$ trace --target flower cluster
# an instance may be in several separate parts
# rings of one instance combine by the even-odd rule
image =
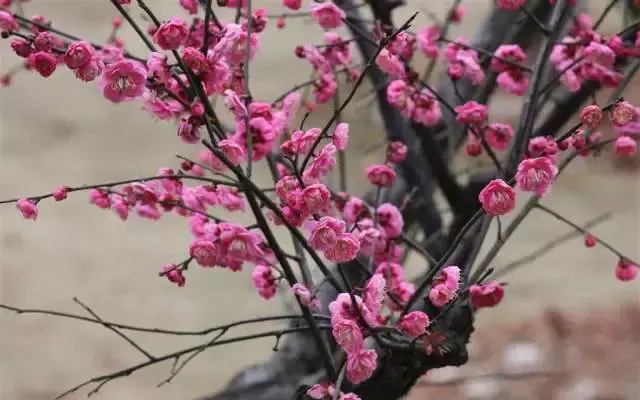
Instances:
[[[622,75],[614,69],[615,63],[634,54],[635,49],[626,47],[621,38],[617,36],[606,38],[597,32],[593,30],[593,24],[588,14],[581,14],[576,19],[570,36],[565,37],[562,42],[554,46],[550,59],[555,68],[562,73],[559,78],[570,91],[575,92],[579,90],[586,81],[595,81],[606,87],[616,87],[622,79]]]
[[[460,37],[453,42],[448,44],[444,52],[445,57],[447,61],[447,73],[452,80],[458,80],[466,77],[473,85],[480,85],[485,79],[485,73],[479,62],[479,57],[477,52],[468,46],[469,44],[468,39]]]
[[[333,340],[345,356],[344,377],[355,386],[371,378],[378,367],[379,350],[372,345],[380,333],[392,332],[421,345],[429,355],[446,339],[437,317],[413,306],[422,295],[432,311],[440,314],[459,301],[469,302],[474,310],[498,306],[505,296],[504,283],[480,278],[466,284],[464,267],[439,264],[418,288],[405,276],[405,211],[381,196],[399,180],[398,173],[410,164],[408,142],[389,141],[383,162],[367,166],[363,172],[377,195],[375,205],[347,193],[333,191],[327,181],[349,146],[350,125],[342,121],[338,104],[330,121],[322,128],[305,126],[306,116],[297,129],[291,126],[300,108],[312,109],[337,99],[339,74],[345,74],[347,81],[361,83],[364,72],[373,67],[385,74],[389,83],[380,89],[392,107],[416,126],[432,127],[443,123],[443,105],[455,118],[450,128],[463,128],[467,136],[466,155],[477,156],[485,151],[494,159],[497,173],[477,195],[483,212],[497,218],[516,209],[517,189],[531,194],[536,202],[547,196],[559,173],[563,152],[585,157],[599,152],[604,144],[599,129],[610,122],[616,129],[613,148],[620,156],[636,155],[640,129],[640,110],[620,99],[605,107],[590,103],[581,110],[579,127],[562,136],[527,136],[533,125],[516,133],[510,124],[491,121],[488,105],[462,98],[457,89],[461,79],[477,89],[494,73],[498,85],[510,95],[523,96],[529,91],[529,69],[525,51],[517,44],[500,44],[493,53],[473,47],[466,38],[447,39],[445,26],[427,26],[414,33],[376,24],[371,30],[373,41],[382,43],[361,71],[351,49],[354,41],[333,31],[344,26],[348,14],[332,1],[312,2],[308,16],[323,30],[323,44],[301,44],[293,53],[312,67],[314,78],[272,102],[254,97],[249,88],[249,63],[257,56],[261,37],[272,17],[265,8],[252,9],[248,0],[225,0],[217,4],[238,10],[235,22],[221,22],[211,9],[200,19],[197,0],[177,1],[190,18],[175,17],[162,21],[149,12],[147,35],[135,25],[150,52],[143,59],[130,54],[118,34],[122,19],[112,20],[113,33],[104,47],[55,31],[43,17],[21,18],[7,11],[12,1],[0,3],[0,31],[27,69],[49,79],[62,65],[82,82],[94,82],[109,103],[137,102],[156,119],[175,122],[177,138],[198,151],[195,159],[181,157],[180,168],[161,168],[154,177],[80,187],[61,186],[48,195],[11,200],[25,219],[37,220],[39,202],[49,197],[62,202],[73,192],[87,191],[90,203],[126,221],[133,215],[155,221],[172,212],[188,221],[190,240],[183,262],[162,264],[160,274],[176,286],[184,286],[189,265],[238,271],[251,267],[251,280],[258,295],[267,300],[273,298],[284,281],[310,323],[309,312],[327,311],[317,294],[322,284],[333,284],[338,295],[328,306]],[[606,38],[594,31],[592,21],[584,13],[576,17],[568,37],[554,43],[550,61],[559,73],[558,78],[572,93],[581,89],[587,81],[615,88],[623,78],[616,68],[622,61],[639,56],[640,37],[633,46],[616,36]],[[450,106],[410,64],[419,51],[434,63],[441,55],[458,101]],[[368,273],[353,290],[340,287],[324,264],[326,260],[342,268],[359,268]],[[332,382],[313,385],[306,394],[313,399],[359,400],[354,393],[343,393]],[[288,255],[276,240],[269,223],[286,228],[304,250]],[[258,188],[250,173],[254,162],[268,162],[273,176],[273,188]],[[233,213],[251,209],[256,224],[247,225],[223,220],[211,214],[217,208]],[[635,279],[640,268],[619,253],[614,275],[623,282]],[[309,254],[328,282],[314,282],[304,262]],[[525,5],[525,0],[497,0],[497,7],[515,12]],[[465,10],[458,5],[448,14],[446,24],[461,22]],[[226,124],[210,99],[218,99],[230,116]],[[282,0],[286,10],[301,10],[302,0]],[[603,240],[580,229],[588,248]],[[495,156],[494,151],[510,150],[506,168]],[[309,86],[314,100],[302,100],[301,90]],[[294,261],[301,267],[302,284],[290,266]],[[117,5],[131,7],[130,0],[118,0]],[[284,29],[284,16],[275,25]]]
[[[336,389],[335,385],[328,383],[320,383],[322,384],[317,384],[311,387],[306,393],[311,399],[318,400],[332,400],[337,398],[339,400],[362,400],[358,396],[353,393],[345,393],[341,392]]]
[[[492,60],[491,69],[498,74],[497,83],[509,93],[520,96],[524,95],[529,83],[528,76],[521,67],[513,65],[521,64],[526,61],[527,57],[524,51],[517,45],[500,45],[495,53],[495,57]]]

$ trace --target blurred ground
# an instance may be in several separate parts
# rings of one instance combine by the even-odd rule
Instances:
[[[581,315],[550,309],[520,324],[494,324],[474,334],[469,347],[471,360],[461,368],[449,367],[428,372],[417,385],[409,400],[427,399],[432,400],[454,399],[485,400],[637,400],[640,396],[640,301],[636,300],[623,305],[592,309]]]
[[[103,318],[136,325],[182,329],[197,329],[248,317],[278,313],[281,303],[262,301],[253,291],[248,271],[189,270],[187,286],[180,290],[157,278],[158,265],[183,259],[188,239],[186,222],[175,217],[154,223],[135,219],[123,225],[114,215],[89,205],[82,193],[60,204],[42,203],[37,223],[23,221],[12,206],[0,207],[0,301],[6,304],[79,313],[84,312],[71,299],[76,295]],[[157,167],[175,165],[175,153],[189,154],[193,151],[177,142],[173,125],[155,121],[138,110],[138,104],[111,105],[102,100],[94,86],[80,84],[65,71],[47,80],[20,73],[11,88],[0,91],[1,175],[0,198],[47,193],[57,186],[111,181],[156,173]],[[10,400],[45,400],[80,381],[143,361],[134,351],[110,331],[92,325],[49,317],[19,316],[0,311],[0,398]],[[527,317],[546,305],[584,311],[639,295],[637,283],[619,284],[613,277],[614,257],[600,248],[584,250],[579,239],[509,276],[508,298],[503,307],[483,313],[481,327]],[[593,230],[629,256],[640,259],[639,211],[640,187],[638,172],[617,166],[606,156],[597,161],[579,160],[560,180],[545,203],[580,224],[605,211],[615,211],[614,218]],[[170,365],[155,366],[109,384],[99,393],[99,399],[189,399],[215,390],[241,367],[268,354],[273,343],[266,340],[212,349],[200,355],[169,386],[154,387],[169,374]],[[300,19],[289,21],[290,31],[269,30],[264,36],[262,55],[252,69],[252,91],[257,99],[274,99],[284,88],[308,78],[309,68],[293,58],[291,48],[320,34],[316,27]],[[53,19],[57,27],[100,42],[109,35],[109,21],[114,14],[107,1],[35,0],[26,4],[27,14],[43,14]],[[570,230],[562,224],[538,213],[524,224],[500,256],[496,266],[533,251],[546,241]],[[355,133],[349,158],[350,181],[361,191],[362,150],[379,141],[381,133],[368,109],[361,108],[347,114]],[[167,337],[133,335],[152,353],[162,354],[201,341]],[[487,8],[483,0],[468,2],[468,18],[461,33],[469,35]],[[513,119],[518,112],[512,99],[499,100],[491,120]],[[161,18],[171,16],[175,1],[156,2]],[[2,71],[12,67],[15,60],[2,42]],[[448,2],[442,1],[428,6],[442,16]],[[143,55],[143,49],[132,35],[127,35],[134,50]],[[256,168],[257,179],[267,182],[264,169]],[[417,3],[412,1],[402,14],[412,13]],[[635,93],[628,97],[640,105],[640,95]],[[279,3],[274,0],[264,1],[267,5]]]

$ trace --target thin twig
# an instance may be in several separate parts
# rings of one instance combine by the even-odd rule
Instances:
[[[155,357],[145,350],[133,340],[116,328],[111,325],[105,324],[103,320],[89,307],[79,300],[78,298],[74,297],[73,300],[75,302],[79,305],[94,317],[96,321],[100,322],[104,327],[114,332],[115,333],[127,342],[133,347],[148,358],[150,360],[155,360]]]
[[[21,308],[4,304],[0,304],[0,309],[13,312],[19,315],[24,314],[29,314],[46,315],[71,319],[112,327],[119,329],[147,333],[168,335],[181,336],[203,336],[221,330],[228,330],[234,327],[250,324],[259,323],[270,321],[301,319],[303,315],[285,315],[261,317],[237,321],[231,323],[198,330],[173,330],[161,328],[148,328],[130,325],[107,321],[100,321],[87,317],[75,314],[66,313],[50,310],[30,308]],[[329,316],[313,314],[315,319],[326,321],[330,320]]]
[[[579,236],[584,236],[583,232],[576,230],[565,234],[547,243],[531,253],[527,255],[510,262],[502,267],[495,268],[495,272],[491,276],[492,279],[498,279],[513,271],[519,267],[530,263],[560,246]],[[612,213],[605,213],[587,222],[582,226],[586,229],[589,229],[607,220],[611,217]]]
[[[61,399],[91,384],[98,384],[88,395],[96,394],[104,385],[116,379],[128,376],[137,371],[146,367],[179,357],[199,350],[202,348],[208,348],[233,343],[274,336],[279,336],[307,331],[309,327],[304,327],[298,327],[281,330],[274,330],[255,334],[245,335],[227,339],[215,341],[209,341],[205,343],[180,350],[157,357],[153,360],[149,360],[118,371],[113,373],[94,377],[79,384],[56,396],[55,400]],[[324,330],[331,330],[331,325],[322,325],[317,328]]]

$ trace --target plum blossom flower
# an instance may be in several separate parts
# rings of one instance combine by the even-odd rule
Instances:
[[[314,69],[318,71],[323,74],[328,74],[332,73],[332,64],[318,48],[314,46],[310,45],[304,45],[301,50],[298,50],[299,54],[301,54],[303,58],[310,62]]]
[[[426,126],[433,126],[441,119],[442,113],[439,101],[435,97],[429,90],[425,88],[415,93],[412,97],[412,104],[416,105],[412,109],[410,114],[412,119],[417,122],[421,123]]]
[[[95,53],[95,50],[91,44],[85,41],[77,41],[71,44],[70,44],[64,56],[64,60],[67,66],[71,69],[76,69],[86,65],[90,62],[92,58]]]
[[[110,196],[111,200],[111,209],[119,216],[121,220],[126,221],[129,215],[129,206],[123,197],[115,195],[114,196]]]
[[[10,13],[4,10],[0,10],[0,32],[15,31],[19,31],[19,26],[14,16]]]
[[[102,190],[98,189],[90,189],[89,192],[89,201],[100,208],[105,209],[109,209],[111,205],[111,202],[107,193]]]
[[[612,67],[615,61],[616,55],[614,51],[610,47],[605,44],[600,43],[596,41],[591,41],[583,51],[584,60],[588,60],[605,67]]]
[[[374,313],[378,313],[379,312],[386,295],[386,280],[382,274],[376,273],[369,279],[366,285],[365,290],[364,299],[365,297],[365,304],[368,308],[368,309]]]
[[[507,60],[516,63],[523,63],[527,58],[526,54],[519,45],[511,45],[505,44],[498,47],[495,52],[495,57],[491,61],[491,67],[493,71],[498,73],[508,71],[515,69],[519,68],[504,61]]]
[[[337,88],[337,83],[333,73],[324,73],[319,75],[315,82],[313,93],[316,101],[321,104],[327,103],[329,101],[333,98],[336,92]]]
[[[243,161],[245,157],[245,150],[236,142],[232,140],[226,139],[222,139],[218,144],[219,147],[231,164],[235,165],[239,165]]]
[[[397,56],[390,52],[387,48],[383,48],[380,52],[376,59],[376,63],[381,70],[389,75],[393,79],[400,79],[404,78],[405,74],[405,68],[401,60]]]
[[[325,43],[329,46],[324,49],[323,53],[327,60],[333,65],[342,65],[349,67],[353,59],[352,44],[349,40],[344,39],[334,32],[324,32]]]
[[[596,129],[601,125],[604,118],[604,114],[601,108],[596,104],[592,104],[584,107],[581,111],[580,116],[582,124],[586,127],[592,129]]]
[[[379,164],[375,165],[371,165],[366,168],[365,172],[370,183],[376,186],[381,187],[388,187],[392,185],[396,178],[396,174],[394,170],[387,165],[383,164]]]
[[[587,233],[584,237],[584,244],[587,248],[591,248],[596,246],[597,242],[597,238],[592,234],[591,233]]]
[[[497,80],[498,85],[504,89],[507,93],[519,96],[521,96],[525,94],[529,83],[528,76],[518,69],[513,69],[509,71],[502,72],[498,75]]]
[[[104,63],[100,57],[95,54],[88,63],[83,65],[79,67],[75,70],[75,76],[81,80],[85,82],[91,82],[98,78],[103,72],[105,67]]]
[[[381,204],[376,211],[378,222],[380,227],[387,237],[394,238],[401,235],[404,225],[404,221],[400,210],[394,205],[390,203]]]
[[[346,377],[351,383],[356,384],[363,382],[371,377],[376,368],[377,362],[377,353],[373,350],[365,350],[363,349],[355,353],[349,353],[347,357]]]
[[[551,157],[544,156],[542,157],[526,159],[520,162],[517,169],[516,176],[516,181],[520,188],[525,191],[533,192],[538,196],[543,196],[547,194],[558,172],[558,169],[554,161]]]
[[[209,70],[209,66],[207,58],[200,50],[194,47],[185,47],[182,51],[182,57],[185,65],[193,71],[199,73],[199,74],[207,72]]]
[[[211,267],[215,266],[218,262],[221,256],[219,248],[215,245],[212,241],[203,239],[196,239],[190,246],[190,254],[198,264],[204,267]]]
[[[303,0],[283,0],[283,5],[289,9],[292,10],[296,11],[300,9],[302,1]]]
[[[549,145],[549,138],[540,136],[531,139],[528,144],[527,149],[529,153],[532,157],[539,157],[547,154],[547,150]]]
[[[355,223],[358,219],[369,215],[368,210],[364,201],[356,197],[348,197],[348,200],[344,204],[342,211],[342,216],[345,222],[349,224]]]
[[[330,383],[319,383],[321,384],[316,384],[307,390],[306,394],[313,399],[318,400],[325,400],[328,398],[332,398],[336,394],[336,390],[334,385]]]
[[[428,297],[432,304],[436,307],[440,308],[450,302],[455,297],[457,293],[445,284],[436,284],[430,291]]]
[[[440,37],[441,33],[440,27],[436,26],[430,26],[422,28],[418,31],[416,37],[418,45],[420,49],[427,57],[433,59],[437,57],[439,52],[439,46],[438,41]]]
[[[311,235],[309,239],[309,243],[312,248],[316,250],[325,251],[336,245],[338,238],[338,236],[345,232],[345,222],[328,216],[324,216],[314,226],[311,232]]]
[[[460,284],[461,272],[458,266],[451,265],[444,268],[434,282],[435,283],[443,283],[447,287],[453,291],[458,291]]]
[[[220,230],[219,237],[220,248],[226,256],[242,259],[249,259],[262,256],[264,253],[260,246],[264,239],[256,232],[250,231],[240,225],[233,223],[219,223]]]
[[[155,42],[164,50],[176,50],[186,42],[189,34],[188,28],[185,22],[178,18],[174,18],[169,21],[161,25],[155,33],[154,38]]]
[[[267,300],[275,296],[277,290],[276,279],[273,274],[272,270],[269,266],[257,264],[252,273],[252,278],[254,285],[260,296]]]
[[[224,101],[226,105],[233,113],[236,118],[240,119],[245,118],[248,113],[246,106],[237,93],[230,89],[224,90]]]
[[[147,71],[142,65],[134,61],[123,59],[107,66],[102,76],[102,87],[103,95],[109,100],[115,103],[132,100],[141,96],[144,92],[147,76]]]
[[[186,279],[181,268],[174,264],[166,264],[161,267],[162,272],[167,278],[170,282],[174,283],[180,287],[184,286],[186,283]]]
[[[494,307],[500,303],[504,297],[504,287],[498,282],[494,281],[490,281],[483,284],[474,284],[469,289],[470,300],[472,305],[476,308],[485,308]]]
[[[336,146],[337,150],[341,151],[345,151],[347,149],[349,136],[349,127],[348,123],[342,122],[337,125],[334,131],[332,139],[332,143]]]
[[[253,117],[249,123],[249,128],[253,137],[252,146],[253,159],[256,161],[263,159],[271,150],[277,135],[277,133],[271,123],[266,119],[262,117]],[[246,148],[248,135],[246,125],[243,118],[236,122],[236,134],[231,139],[237,142],[241,147]]]
[[[459,106],[455,107],[456,116],[456,120],[461,123],[465,124],[474,125],[480,125],[484,123],[487,119],[488,115],[488,110],[487,106],[478,103],[474,101],[469,101]]]
[[[64,47],[64,41],[61,39],[55,36],[50,32],[39,32],[33,41],[33,47],[37,50],[41,51],[50,52],[56,47]]]
[[[403,80],[392,80],[387,87],[387,99],[391,105],[400,110],[405,117],[411,116],[415,107],[414,103],[410,96],[411,92],[410,86]]]
[[[317,213],[325,209],[329,206],[330,198],[331,194],[328,189],[324,184],[313,184],[308,186],[301,191],[297,202],[301,211],[305,214],[310,214]]]
[[[499,216],[504,215],[515,208],[516,198],[516,194],[513,188],[500,179],[494,179],[487,184],[479,194],[479,200],[482,205],[483,210],[492,216]]]
[[[193,124],[192,122],[193,120],[189,118],[183,117],[178,124],[178,128],[177,133],[178,137],[186,143],[191,144],[199,143],[200,138],[200,127]]]
[[[356,235],[352,233],[343,233],[338,236],[336,242],[333,246],[324,251],[324,255],[329,261],[337,263],[344,263],[355,259],[360,249],[360,243]]]
[[[465,146],[465,152],[468,156],[472,157],[476,157],[483,153],[482,141],[472,132],[468,132],[467,139]]]
[[[63,186],[58,188],[53,192],[53,197],[55,201],[61,201],[66,199],[70,190],[72,190],[67,186]]]
[[[360,296],[347,293],[341,293],[336,297],[337,298],[328,305],[332,320],[343,319],[349,319],[359,323],[361,316],[364,318],[365,322],[372,326],[377,326],[376,315],[368,308],[363,300]]]
[[[309,152],[321,133],[320,128],[313,128],[306,131],[299,130],[292,133],[289,139],[284,142],[280,147],[283,153],[284,154],[291,157],[298,155],[303,155]]]
[[[336,156],[337,150],[336,146],[330,142],[322,148],[317,156],[313,158],[313,160],[303,174],[303,178],[313,180],[323,177],[329,173],[337,164]]]
[[[393,141],[388,144],[386,153],[388,161],[395,164],[401,163],[406,157],[408,153],[408,148],[403,142],[397,141]]]
[[[408,335],[412,337],[417,337],[424,334],[430,323],[430,319],[428,315],[421,311],[412,311],[402,317],[399,323],[399,328]]]
[[[614,150],[619,156],[624,157],[628,157],[632,156],[636,154],[638,150],[637,144],[635,140],[629,136],[625,135],[622,135],[615,139],[614,146]]]
[[[33,50],[31,46],[30,42],[22,39],[14,39],[10,42],[10,46],[19,57],[26,58],[31,54]]]
[[[488,144],[493,148],[497,150],[506,150],[511,141],[514,134],[514,131],[511,125],[507,124],[499,123],[492,123],[487,126],[485,133],[485,137]]]
[[[328,29],[337,28],[343,24],[343,20],[346,16],[345,12],[339,8],[331,1],[326,1],[321,3],[314,3],[311,7],[311,17],[323,28]]]
[[[616,126],[622,126],[626,125],[635,119],[637,115],[635,107],[630,103],[626,101],[619,101],[613,108],[611,115],[611,119],[612,123]]]
[[[320,303],[318,299],[314,295],[310,289],[300,283],[297,283],[292,286],[292,290],[298,298],[300,302],[308,307],[312,310],[317,311],[320,307]]]
[[[198,10],[198,1],[194,0],[179,0],[179,4],[187,11],[188,11],[190,15],[194,15],[197,14]]]
[[[25,219],[36,220],[38,216],[38,211],[37,204],[35,201],[28,199],[19,199],[16,203],[16,207],[20,212]]]
[[[616,266],[615,271],[615,275],[618,280],[625,282],[633,280],[636,278],[639,272],[640,268],[636,265],[629,261],[624,259],[620,259]]]
[[[364,344],[363,334],[358,324],[354,320],[343,318],[332,318],[332,332],[335,339],[338,344],[345,352],[350,353],[358,352],[363,348]]]
[[[386,48],[393,54],[397,57],[408,60],[412,58],[414,53],[415,38],[411,35],[406,32],[398,32],[398,34],[394,36],[388,44]]]
[[[39,73],[42,77],[47,78],[53,74],[56,69],[57,65],[57,58],[48,52],[42,51],[31,53],[28,57],[28,64]]]
[[[465,46],[469,41],[463,38],[459,38],[453,43],[449,43],[445,50],[445,55],[448,61],[447,70],[448,75],[455,81],[464,77],[468,78],[475,87],[485,80],[485,74],[479,62],[479,58],[477,52]]]

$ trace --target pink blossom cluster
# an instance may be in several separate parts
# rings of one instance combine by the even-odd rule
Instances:
[[[364,290],[364,297],[348,293],[342,293],[329,305],[333,335],[338,345],[347,354],[346,377],[353,383],[357,384],[369,378],[375,370],[377,359],[376,351],[366,348],[366,338],[375,333],[376,328],[388,324],[390,314],[385,314],[385,309],[392,312],[401,310],[401,303],[413,294],[413,287],[407,287],[407,282],[403,280],[404,268],[398,264],[385,262],[379,265],[375,273],[368,281]],[[429,302],[440,309],[455,299],[461,291],[461,269],[455,265],[443,268],[431,284],[431,289],[428,296]],[[432,321],[424,311],[412,311],[400,316],[395,328],[411,338],[420,339],[428,353],[434,350],[436,333],[428,331]],[[500,303],[504,296],[504,289],[500,283],[493,281],[483,284],[474,284],[469,289],[471,303],[475,308],[493,307]]]
[[[581,112],[582,126],[565,138],[558,140],[548,137],[537,137],[530,139],[527,149],[529,155],[519,163],[515,177],[515,183],[522,191],[531,192],[540,197],[547,195],[558,172],[557,159],[561,152],[571,149],[583,157],[592,154],[598,154],[601,141],[602,133],[590,131],[599,127],[604,123],[605,112],[597,105],[586,105]],[[609,115],[611,122],[616,128],[618,135],[614,142],[614,150],[621,156],[630,156],[637,153],[637,139],[640,131],[637,120],[639,115],[637,109],[628,102],[623,100],[615,103],[611,108]],[[480,194],[480,202],[487,213],[494,216],[504,215],[515,208],[516,198],[515,190],[508,184],[500,179],[495,179],[488,184]],[[468,106],[465,112],[459,111],[459,118],[464,118],[464,122],[468,123],[485,118],[481,112]],[[495,136],[489,142],[495,142]]]
[[[375,61],[378,67],[392,79],[404,79],[408,77],[408,64],[414,56],[417,41],[414,37],[405,32],[399,32],[389,40],[386,46],[381,49]]]
[[[443,307],[454,299],[457,294],[458,294],[460,287],[461,272],[459,267],[455,266],[450,266],[444,268],[440,273],[438,277],[434,280],[432,288],[428,295],[429,299],[433,305],[439,308]]]
[[[614,149],[617,154],[623,157],[628,157],[636,155],[638,151],[638,147],[637,142],[640,137],[640,110],[634,107],[626,101],[622,101],[615,106],[611,114],[611,119],[616,131],[617,137],[614,143]]]
[[[399,248],[394,241],[401,233],[404,222],[398,209],[390,204],[381,204],[373,213],[363,201],[355,197],[346,197],[332,194],[321,180],[336,166],[336,152],[345,150],[348,142],[348,124],[342,123],[337,125],[332,134],[325,137],[330,140],[315,155],[310,157],[310,152],[323,141],[322,131],[316,128],[296,131],[280,146],[283,155],[293,161],[294,166],[296,158],[309,157],[310,162],[299,175],[289,169],[281,168],[282,176],[276,183],[275,191],[281,202],[281,211],[287,223],[297,227],[305,225],[310,230],[309,243],[312,248],[322,252],[328,260],[340,263],[351,261],[360,253],[374,256],[374,260],[384,260],[397,257]],[[381,187],[388,186],[395,178],[395,171],[386,163],[367,168],[366,172],[371,182]],[[400,143],[389,144],[388,163],[400,162],[407,154],[406,146]],[[284,223],[278,218],[274,218],[277,224]]]
[[[615,71],[614,66],[616,62],[636,54],[635,48],[628,48],[619,36],[613,36],[606,38],[597,32],[593,30],[593,22],[587,14],[580,14],[575,20],[570,36],[565,37],[562,42],[554,46],[550,59],[555,68],[562,73],[560,80],[570,91],[575,92],[579,90],[586,81],[594,81],[610,88],[615,87],[621,82],[622,76],[619,72]]]
[[[353,66],[353,59],[351,42],[341,37],[334,32],[329,31],[324,33],[324,44],[320,46],[306,45],[297,47],[295,52],[298,57],[304,59],[310,63],[313,69],[317,74],[314,83],[313,92],[316,103],[321,104],[329,102],[335,95],[337,88],[336,73],[339,71],[345,71],[349,80],[355,79],[359,75],[359,71]],[[333,3],[327,2],[334,7]]]
[[[217,206],[232,212],[245,210],[250,177],[242,174],[245,162],[266,159],[279,144],[276,185],[261,200],[272,222],[302,236],[306,251],[349,269],[359,262],[371,275],[362,288],[340,293],[329,306],[333,339],[346,356],[345,379],[356,385],[372,377],[378,365],[378,355],[369,342],[381,330],[392,330],[419,342],[429,355],[443,339],[427,312],[406,309],[417,288],[406,278],[401,243],[405,222],[401,209],[387,201],[369,205],[361,198],[330,190],[325,180],[338,164],[338,153],[348,150],[350,125],[331,121],[326,128],[290,128],[301,98],[296,89],[273,103],[255,100],[246,89],[246,63],[255,58],[270,16],[264,8],[253,10],[249,16],[247,0],[224,0],[221,5],[241,9],[243,18],[227,24],[194,17],[190,22],[177,17],[149,26],[151,52],[146,59],[138,59],[125,52],[123,42],[115,34],[122,21],[113,20],[114,34],[108,45],[101,47],[82,40],[73,41],[33,26],[31,34],[12,39],[11,49],[42,77],[51,77],[59,65],[65,65],[79,80],[97,83],[104,97],[113,103],[141,100],[144,109],[158,119],[176,121],[178,138],[187,144],[204,144],[194,161],[185,159],[178,170],[162,167],[155,177],[116,184],[78,188],[60,187],[48,196],[15,200],[16,207],[25,219],[38,219],[38,202],[49,196],[61,202],[73,191],[88,190],[89,202],[102,209],[111,210],[124,221],[133,213],[154,221],[171,212],[187,219],[191,236],[187,258],[183,263],[162,265],[160,274],[179,287],[186,284],[185,270],[193,262],[204,268],[220,267],[239,272],[247,264],[252,266],[251,280],[259,297],[273,299],[282,280],[287,280],[291,291],[306,312],[322,310],[312,282],[299,283],[288,275],[263,224],[244,225],[219,219],[208,213]],[[622,156],[635,155],[640,127],[640,113],[630,102],[618,101],[607,112],[594,103],[583,108],[580,128],[563,138],[532,137],[511,181],[493,179],[483,188],[478,198],[485,213],[498,218],[516,209],[516,188],[540,198],[548,194],[558,174],[558,160],[562,152],[570,149],[583,156],[597,153],[601,135],[592,131],[602,126],[607,116],[618,132],[613,149]],[[477,87],[487,78],[478,54],[463,37],[449,43],[438,26],[429,26],[415,35],[398,31],[373,61],[390,78],[385,97],[404,117],[426,126],[434,126],[443,119],[440,101],[409,65],[418,48],[429,59],[437,59],[442,41],[448,43],[443,52],[449,77],[455,82],[465,78]],[[621,76],[613,66],[626,57],[638,55],[616,36],[606,39],[593,31],[591,21],[584,15],[577,17],[569,37],[555,45],[551,59],[567,88],[576,92],[585,81],[596,81],[609,88],[619,84]],[[331,1],[312,3],[310,16],[324,31],[324,44],[298,46],[294,53],[313,67],[313,94],[316,104],[327,103],[337,95],[337,73],[346,72],[350,81],[360,76],[352,52],[352,42],[331,31],[342,26],[347,14]],[[426,299],[434,308],[443,309],[466,293],[474,309],[496,307],[505,297],[504,285],[498,281],[477,282],[463,288],[460,266],[448,265],[440,269],[429,284]],[[477,156],[485,149],[504,151],[510,146],[515,131],[510,124],[490,122],[488,106],[469,100],[455,107],[456,122],[468,130],[467,155]],[[525,52],[517,45],[503,44],[491,58],[490,70],[497,74],[497,83],[510,94],[524,96],[529,84]],[[379,193],[396,182],[396,164],[404,162],[409,150],[403,142],[392,142],[387,145],[385,162],[368,166],[363,172]],[[315,399],[359,400],[354,393],[343,393],[331,383],[315,384],[306,394]],[[221,125],[205,99],[218,96],[232,115],[232,129]],[[639,267],[621,256],[614,273],[621,282],[636,278]],[[13,15],[0,9],[0,30],[4,33],[21,29]],[[525,5],[523,0],[498,0],[497,6],[514,11]],[[191,15],[198,14],[197,0],[179,0],[179,4]],[[448,17],[454,23],[463,19],[464,9],[457,6]],[[282,0],[288,10],[300,10],[302,0]],[[584,237],[586,247],[593,247],[599,240],[589,233]],[[375,27],[375,38],[383,39],[382,27]]]
[[[504,123],[488,123],[488,106],[473,101],[469,101],[454,108],[457,122],[465,125],[468,129],[467,140],[465,147],[466,154],[472,157],[476,157],[483,153],[483,140],[492,150],[502,151],[507,150],[514,135],[514,131],[511,125]]]
[[[476,86],[482,83],[485,79],[485,73],[480,64],[478,53],[468,46],[469,42],[466,38],[460,37],[453,42],[448,44],[444,52],[445,58],[447,61],[447,73],[452,80],[458,80],[466,77],[472,84]]]
[[[510,94],[521,96],[525,94],[529,81],[528,76],[523,69],[513,64],[521,64],[526,61],[527,57],[524,51],[517,45],[500,45],[497,49],[491,63],[491,69],[498,74],[497,79],[497,83]],[[505,62],[509,61],[513,63]]]
[[[416,36],[417,44],[419,48],[427,58],[434,59],[438,57],[440,51],[439,40],[441,36],[441,28],[438,26],[428,26],[422,28],[417,32]]]
[[[531,192],[540,197],[545,196],[549,191],[558,173],[558,169],[554,158],[548,155],[544,155],[537,157],[524,159],[518,164],[515,180],[518,187],[525,192]],[[507,214],[515,208],[516,204],[516,193],[514,188],[501,179],[495,179],[490,182],[485,187],[479,194],[479,200],[485,212],[492,216],[501,216]]]
[[[225,99],[235,118],[235,133],[229,138],[239,146],[236,152],[238,156],[234,161],[238,163],[245,157],[239,153],[244,153],[248,147],[248,135],[252,135],[252,154],[253,160],[261,160],[271,152],[277,140],[287,127],[298,101],[298,94],[292,94],[286,97],[280,110],[275,110],[270,104],[263,102],[252,102],[246,107],[235,92],[228,89],[225,93]],[[219,168],[225,168],[218,162]]]
[[[321,383],[315,385],[308,389],[306,393],[311,399],[318,400],[332,400],[337,398],[339,400],[362,400],[358,396],[353,393],[347,393],[339,392],[333,384],[329,383]]]
[[[375,370],[377,362],[377,353],[372,349],[367,349],[365,345],[365,329],[370,329],[379,325],[376,316],[376,311],[372,310],[369,306],[379,307],[378,300],[384,297],[384,294],[372,292],[367,303],[361,297],[354,294],[344,293],[339,294],[336,300],[328,304],[331,315],[332,332],[336,342],[347,355],[345,376],[351,383],[358,384],[368,379]],[[384,286],[377,286],[371,290],[384,291]]]
[[[387,98],[389,103],[399,110],[406,117],[426,126],[433,126],[441,119],[442,113],[440,104],[432,93],[426,88],[418,89],[413,85],[404,80],[397,79],[390,82],[387,88]]]

